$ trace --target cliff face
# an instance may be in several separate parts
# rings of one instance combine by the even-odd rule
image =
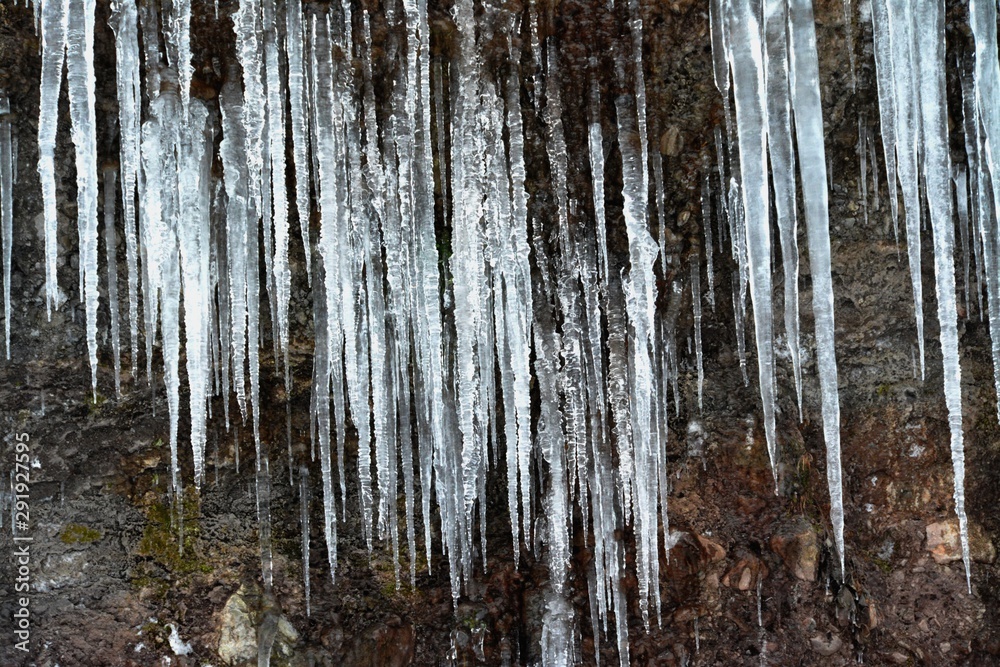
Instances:
[[[913,310],[906,255],[894,242],[881,151],[868,4],[854,8],[848,33],[840,1],[815,2],[827,152],[832,166],[831,216],[846,518],[846,578],[839,582],[830,526],[824,447],[813,344],[809,263],[802,264],[804,411],[800,422],[788,358],[778,360],[779,493],[768,464],[756,381],[743,382],[736,351],[730,247],[715,238],[715,310],[704,308],[704,413],[698,411],[688,267],[692,253],[704,248],[700,182],[716,163],[714,130],[724,122],[720,95],[713,84],[707,3],[679,0],[642,6],[650,136],[663,161],[667,275],[659,276],[660,308],[675,315],[680,354],[678,409],[671,398],[667,452],[670,526],[660,533],[671,549],[660,557],[661,620],[644,629],[637,600],[634,535],[624,528],[631,662],[643,665],[894,665],[990,665],[1000,663],[1000,599],[994,547],[1000,537],[1000,446],[988,329],[973,295],[971,313],[960,313],[968,508],[972,529],[972,592],[967,592],[954,515],[949,438],[936,319],[927,318],[927,376],[922,382],[915,368]],[[331,580],[323,537],[319,467],[309,441],[313,314],[300,238],[293,231],[290,364],[291,390],[275,372],[269,341],[262,347],[261,430],[270,465],[274,592],[265,595],[261,574],[253,441],[232,402],[227,430],[219,397],[212,402],[204,485],[184,493],[180,523],[171,513],[167,410],[160,373],[155,390],[123,369],[122,396],[114,396],[103,261],[98,396],[90,395],[83,308],[79,295],[75,173],[64,93],[57,145],[60,281],[67,301],[45,318],[42,207],[37,170],[39,48],[29,8],[0,5],[0,82],[10,95],[18,147],[14,210],[12,360],[0,364],[1,471],[14,471],[18,432],[30,436],[31,633],[29,654],[12,646],[18,567],[5,497],[0,566],[0,663],[50,665],[254,664],[261,644],[273,641],[272,665],[537,664],[549,575],[541,545],[514,564],[503,466],[490,470],[485,554],[478,554],[474,577],[454,607],[436,517],[432,563],[418,557],[416,585],[396,585],[390,547],[365,548],[357,491],[357,442],[348,438],[346,453],[348,504],[339,531],[338,570]],[[621,163],[610,115],[614,99],[629,92],[616,83],[611,47],[623,34],[623,6],[610,16],[596,2],[578,1],[541,4],[541,31],[558,39],[570,200],[588,202],[592,188],[586,150],[590,80],[600,81],[608,165],[608,234],[613,266],[628,265],[621,196]],[[221,2],[217,21],[209,3],[194,3],[194,94],[212,107],[235,55],[230,15],[236,3]],[[613,633],[594,640],[586,585],[593,545],[577,508],[569,582],[582,663],[617,663]],[[545,154],[543,121],[530,106],[534,85],[527,76],[524,91],[529,204],[533,224],[551,230],[556,209]],[[99,155],[117,156],[114,37],[107,25],[110,7],[100,2],[95,42]],[[434,61],[443,63],[455,53],[455,28],[444,5],[429,8]],[[393,25],[372,7],[377,87],[386,75]],[[857,145],[859,117],[880,150],[863,202]],[[964,6],[948,2],[948,58],[969,49]],[[310,607],[307,614],[301,531],[303,466],[308,480]],[[934,313],[930,240],[924,239],[925,312]],[[957,120],[958,71],[948,71],[949,103]],[[181,446],[182,477],[188,487],[193,474],[190,452]],[[487,47],[484,60],[499,67],[501,46]],[[856,60],[853,86],[849,46]]]

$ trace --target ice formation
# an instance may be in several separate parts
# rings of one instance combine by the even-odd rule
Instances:
[[[147,382],[167,388],[172,491],[182,493],[180,462],[182,379],[186,386],[195,486],[204,481],[206,432],[214,396],[221,396],[227,428],[231,393],[243,424],[254,438],[262,571],[270,583],[270,468],[261,427],[262,346],[271,340],[274,365],[292,391],[291,352],[300,334],[291,316],[299,246],[305,282],[312,289],[314,342],[310,426],[321,473],[323,529],[331,577],[337,568],[338,529],[348,510],[345,443],[357,438],[358,501],[365,544],[389,546],[396,583],[415,582],[419,557],[431,568],[434,503],[455,601],[486,556],[487,475],[503,467],[515,563],[529,551],[549,565],[541,643],[544,664],[568,664],[579,656],[570,566],[577,520],[594,552],[586,573],[595,641],[614,632],[622,666],[629,663],[624,526],[634,531],[639,610],[646,628],[659,613],[660,557],[674,538],[667,525],[669,389],[679,416],[683,406],[681,302],[690,293],[699,413],[705,386],[702,298],[716,313],[716,270],[730,269],[736,342],[743,377],[748,382],[745,332],[752,316],[764,434],[777,492],[780,488],[777,430],[780,363],[773,319],[772,257],[781,249],[785,340],[800,419],[805,359],[816,358],[834,539],[843,578],[845,546],[828,180],[814,20],[811,0],[712,0],[709,7],[714,82],[722,96],[724,127],[715,128],[715,163],[700,182],[703,243],[688,255],[689,271],[676,271],[681,256],[667,246],[669,173],[648,135],[642,6],[635,0],[620,9],[627,25],[613,55],[620,94],[603,101],[594,56],[582,128],[573,126],[560,41],[547,14],[529,2],[522,16],[461,0],[454,5],[454,48],[447,62],[432,59],[427,0],[404,0],[390,18],[399,28],[391,72],[379,71],[369,11],[277,0],[240,0],[232,16],[238,63],[229,67],[217,101],[205,102],[192,89],[191,1],[175,0],[163,16],[147,3],[113,0],[119,155],[103,168],[105,254],[115,390],[122,389],[117,239],[124,239],[132,377],[137,376],[140,333],[144,334]],[[969,572],[951,188],[957,190],[967,318],[985,283],[998,394],[1000,377],[1000,286],[997,282],[1000,114],[995,3],[969,0],[976,61],[962,81],[966,165],[951,166],[944,84],[944,33],[941,3],[871,0],[880,127],[892,221],[899,219],[897,187],[902,193],[921,373],[924,367],[923,300],[920,281],[921,187],[925,188],[933,237],[937,303],[963,560]],[[94,0],[35,2],[42,47],[38,167],[43,199],[45,298],[48,315],[61,306],[57,277],[56,131],[64,65],[75,153],[80,275],[92,385],[98,384],[98,165],[94,79]],[[6,352],[10,355],[13,141],[7,97],[0,95],[0,200]],[[816,350],[800,343],[798,201],[806,224]],[[875,145],[864,117],[857,122],[862,197],[867,212],[869,156],[879,209]],[[309,605],[309,472],[304,466],[298,477],[306,598]],[[543,158],[543,198],[528,189],[529,161]],[[504,64],[496,71],[483,55],[498,44]],[[624,238],[628,252],[614,252],[612,231]],[[771,238],[772,187],[779,243]],[[162,381],[152,362],[157,344],[162,356]],[[591,179],[584,197],[574,190],[580,177]],[[220,173],[212,171],[217,132]],[[619,206],[623,230],[610,229]],[[852,5],[844,3],[850,42]],[[731,261],[715,254],[729,242]],[[970,296],[974,256],[977,297]],[[289,435],[289,480],[295,464]]]

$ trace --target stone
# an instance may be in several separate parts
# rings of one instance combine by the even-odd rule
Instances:
[[[828,657],[832,656],[839,652],[843,646],[843,642],[837,635],[829,635],[826,637],[820,636],[816,636],[810,639],[810,648],[815,652],[823,656]]]
[[[709,563],[718,563],[726,557],[726,551],[721,545],[705,536],[699,535],[694,535],[695,539],[701,552],[701,557]]]
[[[937,563],[944,564],[962,560],[960,533],[957,519],[949,519],[944,521],[932,522],[925,527],[926,540],[925,547]],[[996,550],[992,542],[980,525],[970,521],[969,528],[970,557],[977,562],[991,564],[996,561]]]
[[[758,583],[767,577],[769,572],[763,561],[752,554],[744,554],[737,562],[723,577],[722,584],[727,587],[743,591],[756,590]]]
[[[660,141],[660,150],[661,154],[672,157],[679,155],[681,150],[681,143],[680,128],[675,125],[671,125],[662,135]]]
[[[785,565],[798,579],[811,582],[816,580],[820,553],[818,540],[815,530],[805,519],[801,519],[782,529],[771,538],[770,545],[773,551],[781,557]]]
[[[256,658],[257,650],[256,628],[249,608],[245,599],[246,591],[242,585],[239,590],[228,599],[220,614],[220,635],[218,651],[219,657],[226,663],[232,665]]]

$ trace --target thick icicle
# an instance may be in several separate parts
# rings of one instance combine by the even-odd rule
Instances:
[[[95,0],[69,0],[66,56],[68,89],[72,122],[72,135],[75,148],[77,179],[77,223],[79,239],[80,269],[82,278],[83,292],[80,296],[86,307],[86,330],[90,361],[92,390],[96,398],[97,370],[98,249],[97,201],[98,193],[94,58],[93,51]]]
[[[280,39],[275,6],[277,0],[263,0],[263,41],[266,94],[266,114],[271,200],[273,208],[273,242],[274,246],[272,267],[275,292],[273,297],[277,310],[271,316],[277,320],[278,348],[282,356],[287,355],[288,339],[288,308],[291,278],[288,259],[289,231],[285,163],[285,92],[280,69],[279,53],[284,49]]]
[[[136,231],[136,201],[140,143],[139,111],[141,102],[137,14],[134,0],[116,0],[112,4],[112,17],[111,22],[116,38],[116,67],[121,176],[123,227],[125,236],[128,286],[128,307],[131,342],[131,365],[133,382],[136,378],[138,365],[138,321],[139,317],[138,296],[139,289],[138,256],[139,252]]]
[[[42,53],[38,132],[39,159],[38,168],[43,200],[45,247],[45,287],[47,315],[50,320],[53,307],[58,308],[61,303],[57,281],[57,226],[56,189],[54,156],[60,93],[66,49],[69,0],[47,0],[39,3],[35,7],[41,7],[40,30]]]
[[[808,238],[813,294],[817,364],[820,382],[828,481],[831,503],[831,520],[840,563],[840,579],[844,579],[844,521],[840,453],[840,415],[835,348],[834,303],[832,283],[827,180],[815,29],[811,0],[792,0],[789,13],[790,17],[794,116]]]
[[[1000,64],[996,56],[997,43],[996,12],[994,5],[982,0],[970,0],[970,18],[974,34],[976,51],[973,90],[974,104],[968,105],[967,112],[973,136],[967,137],[966,144],[973,148],[970,168],[975,166],[977,199],[976,205],[979,233],[982,244],[982,256],[987,286],[987,298],[994,368],[994,379],[997,395],[997,414],[1000,421],[1000,281],[996,269],[1000,252],[996,225],[1000,210],[1000,111],[994,103],[1000,93]]]
[[[285,40],[288,63],[288,75],[287,73],[295,175],[295,198],[302,239],[307,276],[311,283],[311,250],[309,226],[311,209],[310,200],[310,177],[308,105],[306,72],[303,59],[305,34],[301,0],[289,0],[286,4],[286,36]]]
[[[899,181],[902,191],[906,217],[907,243],[917,329],[917,341],[920,365],[920,378],[924,377],[924,354],[923,297],[920,254],[921,214],[918,166],[920,123],[919,92],[917,85],[918,66],[914,58],[915,38],[911,3],[907,0],[888,0],[887,25],[875,24],[876,40],[888,39],[891,49],[895,144]],[[881,13],[875,10],[872,15],[881,20]],[[874,5],[882,0],[873,0]]]
[[[768,453],[777,490],[777,446],[775,430],[775,403],[773,315],[771,280],[771,248],[765,124],[767,120],[765,101],[763,58],[759,14],[750,0],[734,0],[727,8],[727,27],[731,37],[730,63],[733,71],[737,127],[742,177],[742,198],[750,292],[753,304],[759,381]]]
[[[639,138],[627,100],[618,98],[618,134],[622,157],[624,213],[629,244],[630,268],[627,280],[624,284],[626,311],[634,336],[629,347],[629,366],[632,371],[630,392],[632,429],[635,467],[632,488],[634,494],[633,517],[637,535],[637,568],[639,583],[639,602],[644,622],[648,627],[650,598],[659,606],[657,583],[659,579],[658,532],[658,475],[656,465],[658,448],[653,438],[654,422],[653,402],[655,383],[652,354],[655,334],[654,320],[656,293],[656,280],[652,269],[659,249],[648,230],[646,222],[646,193],[640,163],[642,152],[637,144]]]

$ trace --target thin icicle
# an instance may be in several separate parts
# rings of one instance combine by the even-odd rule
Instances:
[[[894,89],[894,81],[892,52],[888,27],[888,11],[887,0],[871,0],[872,12],[874,50],[879,101],[880,123],[880,130],[886,167],[887,187],[893,225],[894,235],[898,244],[898,206],[896,162],[896,99]]]
[[[715,307],[714,257],[714,249],[712,227],[713,222],[712,215],[711,196],[709,178],[706,173],[702,183],[701,199],[702,221],[706,259],[706,274],[708,291],[706,296],[710,307],[714,313]]]
[[[695,343],[698,383],[697,386],[699,414],[701,414],[703,407],[704,374],[702,350],[702,317],[700,277],[700,255],[694,255],[691,262],[691,284],[695,331]]]
[[[800,422],[802,419],[802,390],[800,350],[798,281],[799,271],[795,193],[795,161],[792,142],[788,61],[787,9],[786,0],[768,0],[764,3],[767,118],[767,138],[775,195],[775,207],[777,215],[784,275],[784,320],[787,343],[792,364]]]
[[[117,170],[112,167],[105,167],[103,172],[104,192],[104,231],[108,284],[108,299],[110,319],[112,352],[114,371],[114,380],[116,397],[120,397],[121,393],[120,334],[118,292],[117,285],[117,258],[115,224],[115,203],[117,195]]]

